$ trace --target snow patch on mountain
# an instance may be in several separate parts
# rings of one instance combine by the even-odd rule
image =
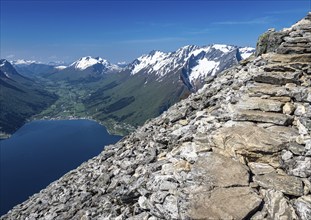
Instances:
[[[62,70],[67,68],[67,66],[55,66],[57,67],[53,67],[58,70]]]
[[[250,56],[255,53],[255,48],[249,47],[241,47],[243,48],[239,48],[240,56],[241,54],[242,59],[246,59]]]
[[[37,63],[39,64],[40,62],[32,60],[29,60],[19,59],[17,60],[12,61],[10,62],[14,65],[28,65],[32,64]]]
[[[150,54],[141,56],[137,60],[137,65],[135,65],[132,71],[132,73],[133,75],[139,72],[143,69],[149,66],[152,68],[148,72],[157,71],[164,65],[163,61],[167,58],[169,54],[159,51],[152,51]]]
[[[106,60],[99,57],[94,58],[90,56],[85,56],[87,57],[83,57],[71,64],[70,66],[73,67],[78,70],[82,70],[81,71],[86,69],[97,64],[102,65],[107,69],[110,70],[121,70],[119,69],[121,68],[116,65],[112,64]]]
[[[230,52],[234,47],[232,46],[221,44],[216,44],[212,45],[212,48],[217,49],[215,50],[220,50],[221,52],[226,53]]]
[[[201,47],[193,45],[188,45],[180,48],[174,52],[167,53],[159,51],[152,51],[150,54],[144,55],[135,60],[130,66],[132,76],[142,71],[143,72],[149,74],[154,74],[160,78],[164,76],[173,70],[179,69],[183,67],[190,58],[199,60],[196,67],[191,70],[195,72],[191,78],[201,78],[205,76],[209,73],[211,74],[215,74],[215,72],[211,72],[211,67],[215,68],[220,64],[216,65],[215,63],[214,58],[209,58],[201,59],[206,55],[214,53],[216,51],[220,51],[217,53],[222,53],[221,55],[227,54],[238,48],[236,47],[227,45],[217,44],[213,44],[215,45]]]
[[[205,58],[206,59],[199,60],[197,65],[193,68],[192,68],[190,76],[189,75],[190,82],[192,82],[200,78],[204,78],[208,75],[215,75],[216,71],[218,70],[219,62],[211,61]]]

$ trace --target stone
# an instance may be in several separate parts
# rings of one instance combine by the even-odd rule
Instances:
[[[282,139],[278,138],[273,134],[265,129],[257,126],[252,125],[238,126],[228,127],[222,128],[213,134],[212,139],[214,143],[216,148],[220,148],[231,156],[236,157],[240,155],[247,159],[250,162],[261,162],[270,164],[274,167],[278,167],[279,163],[278,158],[274,159],[273,155],[279,152],[283,147],[285,143]]]
[[[189,124],[188,120],[179,120],[179,125],[180,123],[183,127],[184,126]]]
[[[288,149],[295,155],[303,155],[305,151],[305,147],[304,146],[299,144],[295,142],[291,142],[287,145],[289,146]]]
[[[133,216],[126,219],[130,220],[147,220],[151,219],[147,217],[149,217],[149,214],[147,212],[143,212],[137,215],[136,215]]]
[[[301,220],[310,220],[311,216],[311,197],[309,194],[308,196],[304,196],[299,198],[294,201],[294,206],[297,213]]]
[[[295,106],[291,103],[287,102],[283,107],[283,113],[285,114],[292,115],[295,110]]]
[[[164,203],[163,202],[163,207],[165,211],[165,218],[172,219],[178,219],[179,217],[178,213],[177,198],[172,195],[170,195],[166,197]]]
[[[192,219],[246,219],[249,215],[257,210],[261,204],[262,200],[251,188],[247,187],[235,187],[231,188],[218,188],[210,192],[200,192],[196,194],[191,196],[190,201],[189,217]]]
[[[306,178],[311,176],[311,158],[309,157],[303,157],[295,159],[295,162],[293,166],[289,171],[289,174],[299,177]]]
[[[280,97],[280,96],[289,98],[290,94],[290,91],[286,90],[287,89],[281,86],[278,86],[265,83],[257,83],[255,82],[248,86],[248,91],[253,93],[256,94],[262,94],[269,95],[273,97]]]
[[[299,134],[298,130],[292,127],[288,127],[282,126],[275,125],[268,127],[266,130],[271,133],[272,133],[275,138],[282,141],[284,143],[294,142],[299,135]]]
[[[209,187],[213,187],[217,186],[217,187],[242,186],[248,186],[249,182],[249,175],[247,166],[244,165],[236,161],[230,159],[222,155],[214,153],[207,153],[206,157],[199,157],[197,161],[194,164],[192,168],[192,173],[193,179],[197,180],[202,184],[206,185]]]
[[[294,114],[298,116],[302,116],[302,115],[306,114],[306,107],[300,104],[296,104],[296,109]]]
[[[258,175],[274,172],[275,172],[275,169],[271,166],[269,164],[263,163],[250,162],[249,164],[248,162],[248,165],[253,174]]]
[[[272,189],[283,192],[284,194],[296,196],[302,196],[303,194],[303,183],[299,178],[292,176],[285,175],[281,175],[274,173],[269,173],[262,175],[258,175],[254,177],[254,182],[258,183],[261,187],[268,189]]]
[[[195,143],[191,142],[185,142],[185,144],[184,142],[180,148],[181,149],[180,153],[180,156],[190,163],[191,163],[195,162],[198,156],[196,152],[196,147],[197,145]]]
[[[174,169],[178,172],[182,171],[189,172],[191,169],[191,165],[188,161],[182,160],[179,161],[174,164]]]
[[[306,135],[310,132],[308,130],[303,123],[300,122],[300,120],[297,120],[297,126],[298,130],[301,135]]]
[[[265,197],[264,199],[267,210],[271,219],[296,219],[298,218],[293,207],[291,206],[289,202],[284,196],[282,192],[271,189],[270,189],[265,192]]]
[[[272,84],[273,85],[284,85],[288,83],[292,83],[299,84],[299,81],[300,73],[294,72],[285,72],[287,73],[281,72],[270,72],[268,73],[261,73],[253,77],[253,79],[255,82]]]
[[[243,121],[250,121],[261,122],[272,123],[278,125],[289,125],[292,123],[293,119],[293,117],[279,113],[266,112],[251,110],[240,110],[233,113],[232,120]]]
[[[140,207],[141,208],[147,210],[145,209],[150,209],[150,205],[151,205],[147,198],[144,196],[140,196],[138,200],[138,203]]]
[[[263,111],[280,112],[282,109],[283,103],[279,101],[267,99],[264,99],[256,97],[250,97],[244,100],[243,99],[238,102],[235,106],[236,108],[244,110],[259,110]]]
[[[286,152],[282,153],[282,158],[281,156],[282,160],[286,161],[292,158],[293,156],[292,152],[288,151],[284,151]]]

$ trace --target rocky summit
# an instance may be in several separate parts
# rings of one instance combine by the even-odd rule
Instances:
[[[223,72],[213,79],[209,79],[201,90],[176,104],[160,116],[148,122],[113,146],[107,146],[101,154],[78,167],[10,211],[0,219],[62,219],[135,219],[139,220],[176,219],[311,219],[311,27],[311,12],[306,17],[291,27],[278,32],[271,30],[259,37],[256,55],[243,61],[237,66]]]

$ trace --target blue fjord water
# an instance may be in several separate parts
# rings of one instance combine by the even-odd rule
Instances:
[[[110,135],[104,127],[93,121],[87,120],[65,120],[55,121],[42,120],[30,122],[26,124],[15,133],[8,140],[0,140],[0,216],[4,214],[14,206],[24,201],[30,196],[44,188],[51,182],[56,180],[69,171],[75,168],[85,161],[97,155],[103,150],[104,146],[115,143],[122,138],[120,136]]]

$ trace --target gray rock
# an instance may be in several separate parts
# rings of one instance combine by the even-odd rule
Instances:
[[[270,189],[265,192],[265,205],[269,214],[271,219],[288,219],[288,220],[292,219],[296,219],[298,218],[296,214],[294,209],[289,202],[284,196],[283,193],[275,190]]]
[[[280,112],[284,103],[283,103],[279,101],[267,99],[264,99],[256,97],[249,97],[239,101],[235,106],[237,108],[243,110],[259,110],[263,111]]]
[[[296,159],[294,164],[292,168],[289,171],[290,174],[299,177],[305,177],[303,178],[310,177],[311,175],[311,158],[309,157],[301,157]]]
[[[311,196],[309,195],[310,196],[305,196],[301,197],[294,201],[294,206],[296,210],[296,211],[299,216],[301,220],[310,220],[311,216]]]
[[[271,166],[269,164],[263,163],[250,162],[249,164],[248,162],[248,165],[253,174],[257,175],[266,174],[268,173],[275,172],[275,169]]]
[[[225,156],[214,153],[208,153],[206,157],[199,157],[197,161],[192,168],[192,172],[193,178],[202,184],[210,186],[208,188],[217,187],[242,186],[248,186],[249,176],[248,170],[246,166],[240,163],[227,158]]]
[[[291,103],[287,102],[283,107],[283,113],[286,114],[290,115],[294,113],[295,109],[295,106]]]
[[[298,196],[302,196],[303,194],[303,183],[299,178],[291,176],[285,175],[281,175],[274,173],[267,173],[269,174],[259,175],[254,177],[254,182],[255,182],[262,187],[268,189],[272,189],[283,192],[284,194]]]
[[[246,125],[244,126],[236,126],[224,128],[219,129],[212,137],[212,139],[216,147],[222,149],[226,153],[231,156],[236,157],[240,155],[246,158],[251,162],[261,162],[268,163],[273,166],[279,166],[279,160],[272,155],[276,153],[282,149],[282,145],[286,143],[280,138],[276,138],[275,135],[263,128],[257,126],[251,125]]]
[[[262,201],[260,197],[252,190],[248,187],[234,187],[232,188],[220,188],[216,189],[209,193],[205,192],[199,192],[198,194],[192,195],[190,208],[189,215],[191,219],[203,219],[207,217],[211,219],[243,219],[247,218],[249,214],[255,212],[259,207]]]
[[[232,118],[233,120],[242,121],[248,121],[263,122],[272,123],[278,125],[289,125],[292,123],[293,119],[291,116],[279,113],[266,112],[251,110],[238,110],[233,114]]]

